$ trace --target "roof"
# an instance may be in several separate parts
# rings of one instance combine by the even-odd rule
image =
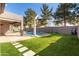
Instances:
[[[0,14],[0,20],[3,20],[15,22],[21,22],[22,19],[23,21],[23,16],[19,15],[6,11],[3,12],[5,13]]]

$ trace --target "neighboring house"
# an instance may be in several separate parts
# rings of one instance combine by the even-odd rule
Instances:
[[[55,19],[52,17],[48,20],[47,21],[46,27],[52,27],[56,26],[54,22]]]
[[[5,3],[0,3],[0,14],[4,12]]]
[[[47,24],[44,26],[49,27],[59,27],[64,26],[64,23],[56,25],[55,23],[56,19],[55,20],[52,16],[48,21],[47,19]],[[72,24],[66,23],[67,26],[76,26],[78,25],[74,25]]]
[[[5,13],[0,14],[0,35],[3,36],[1,35],[6,35],[10,33],[12,33],[18,31],[22,34],[21,35],[23,34],[23,16],[17,15],[13,13],[5,11],[3,12]]]

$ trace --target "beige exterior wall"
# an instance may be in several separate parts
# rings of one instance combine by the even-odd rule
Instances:
[[[15,23],[11,24],[13,22],[4,21],[0,21],[0,35],[6,35],[14,32],[15,31],[19,32],[21,30],[19,29],[20,23],[18,23],[18,27],[13,26],[16,25]]]
[[[8,22],[0,22],[0,33],[4,35],[5,35],[5,32],[6,34],[9,30],[9,26],[10,26]]]

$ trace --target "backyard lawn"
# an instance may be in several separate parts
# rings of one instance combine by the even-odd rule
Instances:
[[[74,55],[79,56],[79,42],[78,38],[74,35],[65,35],[55,34],[51,34],[51,35],[44,37],[40,37],[38,38],[36,37],[32,39],[28,40],[19,41],[19,43],[24,45],[25,46],[29,48],[29,50],[31,50],[37,53],[36,54],[36,55],[43,56],[64,56],[62,55],[67,56],[72,56],[72,55],[76,56]],[[23,55],[10,43],[0,43],[0,47],[1,51],[0,49],[0,55],[13,56],[18,56]]]
[[[10,43],[0,43],[0,56],[18,56],[22,54]]]
[[[60,56],[64,56],[62,55],[66,56],[79,55],[79,41],[77,37],[73,35],[63,35],[55,34],[51,34],[50,36],[38,38],[34,38],[30,40],[28,40],[20,41],[20,43],[32,50],[38,54],[36,55],[45,56],[57,56],[55,55]]]

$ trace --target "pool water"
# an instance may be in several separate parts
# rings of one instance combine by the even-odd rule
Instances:
[[[26,35],[34,35],[34,33],[32,32],[26,32]],[[46,33],[43,32],[36,32],[37,35],[42,35]]]

